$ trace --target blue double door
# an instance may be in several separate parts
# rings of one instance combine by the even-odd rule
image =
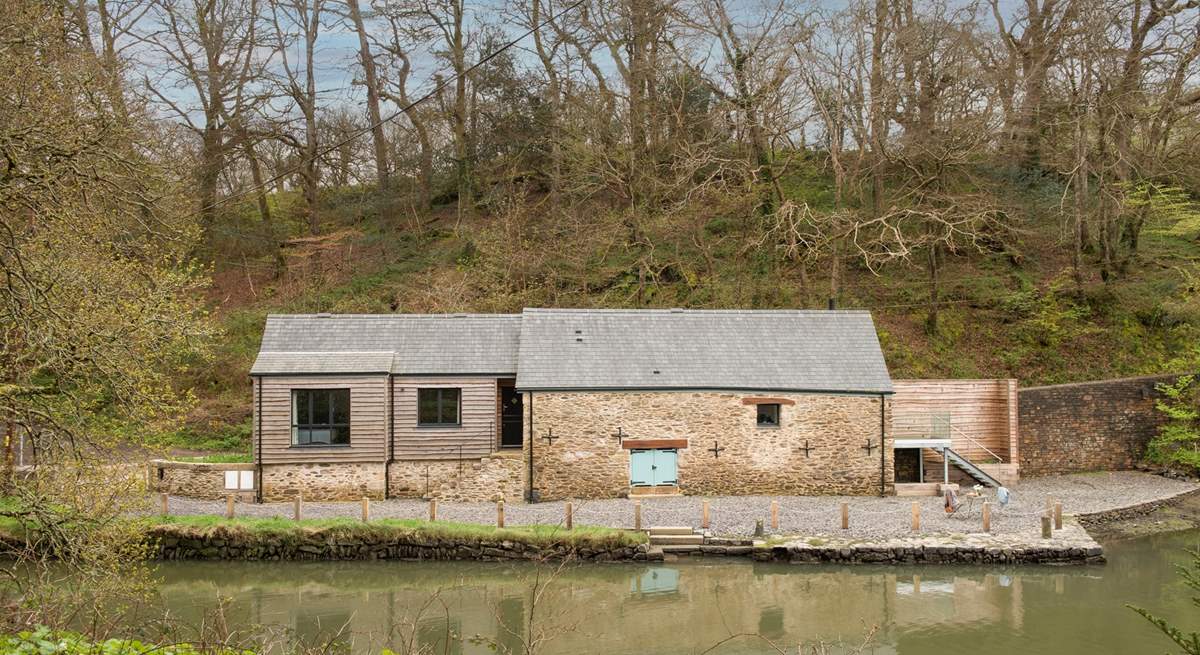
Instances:
[[[630,472],[631,486],[653,486],[676,485],[678,481],[677,468],[677,449],[633,449],[630,454]]]

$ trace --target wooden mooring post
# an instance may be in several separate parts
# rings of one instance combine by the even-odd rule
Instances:
[[[433,522],[437,520],[437,499],[430,499],[429,504],[429,521]]]
[[[165,515],[169,515],[169,495],[166,493],[161,493],[161,514]]]
[[[497,514],[496,525],[499,529],[505,527],[505,510],[503,497],[497,501],[496,508]]]
[[[982,529],[984,533],[990,532],[991,514],[991,507],[990,502],[984,501],[982,508]]]
[[[845,530],[849,530],[849,506],[847,502],[841,502],[841,529]]]
[[[361,500],[361,513],[363,522],[368,522],[370,519],[370,501],[368,497],[363,497]]]
[[[702,500],[702,508],[701,527],[706,530],[710,528],[710,500]]]
[[[771,500],[770,513],[771,528],[774,532],[779,530],[779,504],[777,500]]]
[[[1062,509],[1062,505],[1061,501],[1056,501],[1054,508],[1054,530],[1061,530],[1063,526]]]
[[[911,528],[913,532],[920,532],[920,504],[916,501],[912,502],[911,517]]]
[[[1047,514],[1041,515],[1041,535],[1043,539],[1047,539],[1051,538],[1052,531],[1051,527],[1051,516]]]
[[[226,507],[225,516],[228,520],[234,518],[235,512],[235,502],[233,494],[226,494],[225,497],[226,503]]]
[[[568,531],[573,529],[573,504],[570,500],[565,503],[565,527]]]
[[[293,501],[293,517],[295,521],[300,521],[302,518],[302,495],[298,492]]]
[[[640,500],[634,500],[634,530],[642,530],[642,505]]]

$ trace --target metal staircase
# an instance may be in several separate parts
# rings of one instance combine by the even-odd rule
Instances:
[[[943,454],[950,462],[979,483],[988,486],[995,488],[1002,486],[1001,482],[984,471],[968,459],[960,454],[949,448],[944,448]]]

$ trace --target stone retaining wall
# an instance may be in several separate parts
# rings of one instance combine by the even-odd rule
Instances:
[[[1188,499],[1200,496],[1200,489],[1187,492],[1168,498],[1151,501],[1136,505],[1098,512],[1078,515],[1078,519],[1083,526],[1088,527],[1100,526],[1108,523],[1142,517],[1152,513],[1159,509],[1176,505]]]
[[[216,534],[194,534],[168,526],[160,526],[152,530],[150,537],[157,542],[157,558],[168,560],[415,560],[465,560],[488,561],[521,560],[560,560],[571,558],[591,562],[616,561],[644,561],[650,557],[648,545],[617,547],[575,547],[564,545],[541,546],[506,540],[470,542],[460,542],[416,535],[384,536],[343,536],[314,531],[299,538],[294,535],[238,538]]]
[[[799,540],[754,551],[754,559],[801,563],[876,564],[1075,564],[1104,562],[1103,550],[1078,523],[1068,523],[1050,539],[1041,539],[1039,534],[999,535],[979,534],[918,536],[867,541],[840,538]]]
[[[1134,468],[1163,420],[1154,403],[1160,396],[1154,386],[1159,383],[1176,381],[1178,375],[1165,375],[1027,388],[1019,389],[1020,461],[1020,476],[1027,477],[1101,470],[1124,470]]]
[[[256,465],[249,463],[200,463],[163,460],[152,460],[148,465],[149,485],[151,489],[157,492],[193,498],[209,500],[221,499],[230,494],[237,494],[248,500],[253,500],[254,490],[241,491],[225,489],[225,475],[227,471],[253,471]]]

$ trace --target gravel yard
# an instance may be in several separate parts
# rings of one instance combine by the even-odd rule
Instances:
[[[941,498],[853,497],[776,497],[780,505],[780,529],[770,530],[770,496],[711,497],[711,533],[718,535],[752,535],[756,520],[762,519],[768,533],[805,536],[834,535],[862,538],[894,537],[910,533],[911,503],[920,503],[922,534],[961,534],[981,531],[981,502],[951,518],[944,514]],[[993,506],[992,531],[999,534],[1035,533],[1041,530],[1039,517],[1049,497],[1062,502],[1064,514],[1092,513],[1145,503],[1200,489],[1200,485],[1140,472],[1104,472],[1029,479],[1013,488],[1011,502],[1003,509]],[[642,499],[643,526],[700,526],[702,497],[666,497]],[[574,524],[633,527],[633,501],[624,499],[574,501]],[[563,502],[547,502],[530,505],[519,503],[506,504],[506,525],[562,523],[564,512]],[[439,520],[488,524],[495,522],[496,510],[493,503],[438,503]],[[371,518],[427,518],[427,501],[398,499],[371,502]],[[360,503],[304,503],[304,518],[361,517]],[[171,514],[223,514],[224,501],[205,501],[174,497],[170,499]],[[238,516],[292,516],[292,503],[242,504],[237,507]],[[850,530],[840,530],[840,505],[849,502]]]

